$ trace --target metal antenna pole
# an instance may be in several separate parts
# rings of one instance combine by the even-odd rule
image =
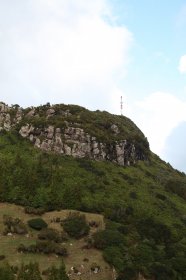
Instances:
[[[123,115],[123,100],[121,95],[121,100],[120,104],[121,108],[120,106],[121,111],[121,115]]]

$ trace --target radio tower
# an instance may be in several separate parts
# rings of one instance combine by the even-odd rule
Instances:
[[[121,111],[121,117],[123,114],[123,100],[121,95],[120,107]]]

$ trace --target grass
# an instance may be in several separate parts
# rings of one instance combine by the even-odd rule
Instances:
[[[59,227],[59,225],[49,222],[52,218],[58,216],[65,218],[69,211],[64,209],[73,209],[88,212],[87,219],[99,219],[100,229],[104,227],[103,216],[125,227],[128,231],[125,235],[129,251],[138,250],[132,244],[142,245],[145,239],[144,232],[139,236],[141,222],[149,221],[158,228],[163,225],[171,235],[171,243],[163,242],[166,268],[171,268],[174,264],[174,259],[179,263],[179,251],[185,251],[186,221],[186,178],[185,174],[175,170],[148,149],[148,143],[144,136],[130,120],[122,117],[111,115],[106,112],[90,112],[77,106],[56,105],[55,109],[57,114],[54,119],[50,118],[42,125],[47,126],[51,124],[57,127],[58,117],[63,119],[61,112],[70,109],[72,114],[68,120],[72,124],[77,121],[84,130],[104,143],[111,141],[126,139],[139,144],[138,149],[147,152],[147,161],[139,161],[133,166],[122,167],[110,162],[99,162],[86,159],[76,159],[66,156],[61,156],[50,153],[44,153],[38,149],[35,149],[29,141],[20,137],[18,131],[1,132],[0,139],[0,201],[35,207],[41,207],[48,211],[62,209],[64,210],[49,212],[42,216],[52,227]],[[19,240],[18,236],[1,236],[2,245],[0,249],[2,254],[7,252],[7,258],[12,263],[32,260],[38,260],[42,268],[52,263],[58,264],[61,260],[55,256],[17,254],[16,247]],[[65,244],[71,254],[65,260],[68,270],[73,266],[78,266],[82,264],[84,258],[90,258],[88,263],[83,264],[89,272],[91,262],[99,262],[103,268],[108,266],[103,260],[101,252],[93,249],[88,250],[82,250],[83,240],[71,240]],[[20,218],[26,222],[31,216],[25,214],[22,207],[3,203],[0,208],[0,232],[2,228],[2,215],[7,214]],[[121,133],[110,137],[110,127],[113,123],[117,124]],[[21,237],[25,243],[35,242],[36,232],[32,231],[29,238]],[[108,275],[112,271],[105,268],[101,277],[99,274],[99,280],[110,279]],[[157,240],[157,248],[153,249],[156,241],[152,235],[150,241],[154,256],[159,245]],[[45,106],[37,109],[41,117],[45,116]],[[174,255],[171,259],[167,246],[172,250],[171,246],[175,246]],[[148,272],[151,265],[146,261],[145,266]],[[37,127],[37,121],[44,121],[36,118],[35,122]],[[88,279],[89,273],[83,279]],[[178,269],[174,267],[174,274]],[[159,262],[159,257],[155,260]]]
[[[17,252],[17,248],[21,243],[27,246],[35,243],[37,238],[37,231],[29,229],[29,235],[20,235],[14,234],[11,236],[4,236],[3,233],[4,226],[3,223],[3,215],[9,215],[14,218],[19,217],[25,224],[29,219],[33,218],[34,215],[26,214],[23,207],[14,204],[4,203],[0,203],[0,255],[5,255],[8,262],[12,265],[20,266],[23,263],[38,262],[40,267],[41,271],[52,265],[59,265],[61,258],[53,254],[48,255],[40,254],[25,254]],[[69,254],[69,256],[64,258],[65,265],[68,273],[71,273],[70,279],[80,279],[77,275],[72,273],[71,267],[75,267],[82,272],[81,277],[82,280],[93,280],[91,279],[112,280],[112,271],[108,264],[104,260],[102,256],[102,252],[98,250],[94,249],[85,249],[81,248],[85,245],[84,239],[77,240],[69,239],[64,245],[66,246]],[[69,210],[63,210],[61,211],[56,211],[48,212],[42,215],[42,217],[47,223],[49,227],[54,228],[61,230],[60,224],[52,222],[53,219],[57,217],[61,219],[65,219],[71,211]],[[91,230],[91,234],[96,230],[104,229],[105,226],[103,216],[98,214],[88,213],[84,213],[86,217],[87,223],[93,220],[99,225],[97,229],[93,228]],[[98,274],[90,274],[91,268],[92,263],[96,263],[102,268]],[[86,258],[89,261],[85,261]]]

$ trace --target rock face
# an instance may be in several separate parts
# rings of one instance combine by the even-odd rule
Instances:
[[[31,125],[27,124],[26,126],[22,126],[19,132],[22,137],[27,138],[38,148],[44,151],[52,151],[59,154],[67,155],[72,156],[76,158],[88,158],[96,160],[103,161],[101,160],[111,161],[123,166],[133,164],[137,160],[135,150],[134,144],[127,143],[126,140],[109,144],[102,143],[97,141],[95,137],[92,136],[85,132],[82,128],[74,127],[68,127],[64,129],[63,133],[60,128],[56,128],[51,125],[44,129],[40,130],[38,135],[38,128],[35,128]]]
[[[35,147],[47,152],[53,152],[62,155],[68,155],[77,158],[87,158],[102,161],[110,161],[118,164],[122,166],[133,164],[140,159],[144,159],[142,154],[136,151],[135,144],[127,142],[127,140],[113,141],[110,143],[99,142],[94,135],[91,135],[84,130],[77,122],[71,123],[65,120],[64,122],[65,126],[61,128],[54,125],[47,125],[47,121],[44,126],[34,125],[31,120],[40,117],[35,108],[31,108],[25,112],[19,107],[13,108],[15,113],[11,116],[12,107],[9,107],[3,103],[0,103],[0,130],[10,130],[22,121],[26,119],[26,123],[19,128],[19,133],[22,137],[30,140]],[[51,119],[56,114],[55,109],[51,107],[46,109],[45,116],[46,121]],[[118,126],[116,124],[112,124],[110,128],[114,136],[120,133]],[[68,117],[72,115],[69,110],[60,112],[63,118]]]
[[[15,109],[15,107],[10,107],[4,103],[2,102],[0,102],[0,131],[4,129],[4,130],[9,131],[15,124],[20,122],[22,119],[22,110],[18,105]],[[11,112],[13,112],[14,111],[15,115],[14,113],[11,117]]]

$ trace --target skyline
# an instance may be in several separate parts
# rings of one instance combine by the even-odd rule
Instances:
[[[132,119],[147,137],[150,143],[151,150],[179,170],[186,172],[186,154],[184,147],[186,116],[186,1],[180,0],[173,2],[156,0],[156,2],[144,0],[140,1],[104,0],[46,0],[6,1],[0,0],[0,85],[1,91],[0,100],[9,104],[18,104],[23,107],[35,106],[49,102],[53,104],[57,103],[76,104],[83,106],[91,110],[105,110],[115,114],[120,114],[120,97],[123,96],[123,114]]]

